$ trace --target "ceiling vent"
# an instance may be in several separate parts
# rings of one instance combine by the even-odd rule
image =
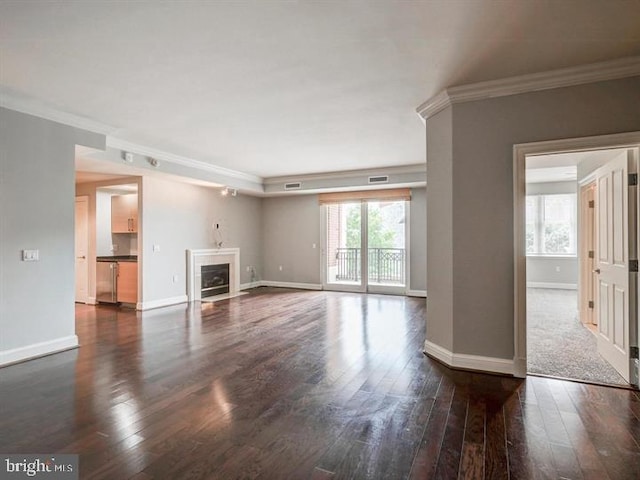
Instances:
[[[284,190],[294,190],[301,189],[302,184],[300,183],[302,182],[292,182],[290,183],[285,183],[284,186]]]
[[[371,184],[375,184],[388,183],[389,179],[387,175],[382,175],[384,176],[372,176],[368,177],[368,183]]]

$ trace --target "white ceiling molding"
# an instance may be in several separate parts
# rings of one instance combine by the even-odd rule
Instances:
[[[263,184],[263,178],[258,176],[229,169],[205,162],[174,154],[164,151],[126,141],[113,137],[107,137],[107,146],[112,148],[134,153],[141,155],[191,168],[229,177],[243,180],[259,184]]]
[[[603,62],[571,67],[549,71],[463,85],[450,87],[444,90],[419,106],[416,111],[424,120],[453,104],[551,89],[618,79],[640,75],[640,56],[634,56]]]
[[[383,175],[406,174],[414,174],[425,177],[426,173],[426,163],[422,164],[418,164],[394,167],[370,169],[355,170],[314,174],[307,174],[290,176],[270,177],[264,179],[264,184],[269,185],[293,182],[308,182],[312,180],[322,180],[343,179],[346,177],[363,177]],[[424,177],[420,180],[424,181]]]
[[[69,113],[38,100],[22,95],[16,93],[0,85],[0,106],[13,110],[77,128],[105,135],[111,134],[117,131],[117,127],[105,124],[84,116]]]

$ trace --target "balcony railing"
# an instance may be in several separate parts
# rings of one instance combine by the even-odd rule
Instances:
[[[368,248],[368,275],[369,283],[398,284],[404,284],[405,280],[405,250],[397,248]],[[361,278],[360,271],[360,248],[337,248],[336,255],[337,270],[336,277],[336,281],[345,281],[360,282]]]

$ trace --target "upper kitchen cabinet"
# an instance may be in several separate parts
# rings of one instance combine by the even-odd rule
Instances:
[[[111,229],[112,233],[138,233],[138,194],[127,194],[125,195],[113,195],[111,198]]]

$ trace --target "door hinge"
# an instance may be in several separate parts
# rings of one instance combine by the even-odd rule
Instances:
[[[637,346],[631,346],[630,349],[630,358],[633,359],[639,359],[639,347]]]
[[[588,258],[594,258],[595,256],[595,252],[593,250],[589,250],[588,253]]]
[[[588,208],[595,208],[595,202],[594,200],[590,200],[588,203]]]
[[[638,260],[636,259],[634,260],[630,260],[629,263],[629,271],[632,272],[638,273]]]
[[[593,309],[594,307],[594,301],[588,301],[588,308]]]
[[[638,182],[638,174],[636,173],[630,173],[628,176],[628,182],[629,186],[637,186]]]

